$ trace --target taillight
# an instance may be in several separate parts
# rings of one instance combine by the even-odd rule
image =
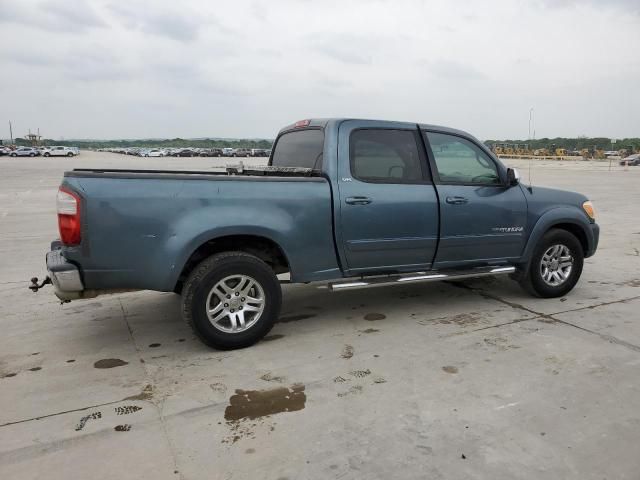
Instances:
[[[57,209],[60,238],[63,244],[70,246],[79,244],[81,240],[81,232],[80,209],[81,200],[79,196],[73,192],[60,186],[57,196]]]

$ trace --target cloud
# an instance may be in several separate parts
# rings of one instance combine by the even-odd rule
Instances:
[[[138,30],[143,33],[151,34],[160,36],[183,42],[190,42],[196,40],[199,34],[201,28],[206,22],[200,16],[193,14],[189,14],[173,10],[164,10],[151,5],[147,8],[130,3],[125,4],[121,3],[117,4],[109,4],[108,8],[114,15],[127,29]]]
[[[486,78],[486,75],[471,65],[465,64],[450,60],[441,59],[425,63],[426,70],[430,75],[450,81],[452,80],[457,81],[480,80]]]
[[[100,14],[91,4],[78,0],[66,0],[62,2],[49,1],[38,3],[23,1],[8,1],[0,3],[0,23],[13,23],[55,32],[82,33],[94,28],[106,27],[107,24]]]

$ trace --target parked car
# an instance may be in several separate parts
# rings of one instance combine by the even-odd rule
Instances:
[[[279,131],[269,166],[226,172],[189,172],[86,169],[66,172],[57,197],[59,240],[53,242],[45,263],[59,299],[68,301],[131,288],[182,293],[182,315],[198,337],[209,346],[224,349],[247,347],[265,336],[279,316],[282,297],[278,274],[289,273],[291,283],[324,282],[329,291],[509,274],[533,294],[545,298],[565,296],[578,283],[585,258],[594,255],[600,234],[591,202],[581,193],[521,185],[517,171],[506,167],[485,145],[464,131],[422,124],[363,120],[302,120]],[[139,202],[138,198],[153,198],[153,202]]]
[[[199,156],[202,157],[218,157],[222,156],[222,150],[218,148],[204,148],[199,151]]]
[[[151,149],[145,151],[143,156],[146,157],[164,157],[165,155],[165,151],[158,149]]]
[[[173,155],[173,156],[182,157],[192,157],[198,155],[191,149],[183,149],[176,151]]]
[[[12,151],[9,155],[13,157],[22,156],[28,156],[33,157],[38,156],[40,155],[40,151],[33,147],[18,147],[17,149]]]
[[[633,154],[626,157],[619,162],[621,166],[627,165],[632,166],[636,166],[640,165],[640,154]]]
[[[251,155],[251,150],[249,149],[244,148],[234,149],[233,156],[236,157],[250,157]]]
[[[250,152],[251,156],[254,157],[263,157],[267,156],[266,154],[266,150],[264,149],[251,149]]]
[[[222,151],[223,152],[223,156],[234,156],[235,150],[234,148],[223,148]]]
[[[66,156],[70,157],[75,155],[74,151],[71,148],[63,146],[52,146],[48,147],[44,147],[41,151],[42,155],[46,157],[53,156]]]
[[[9,154],[13,151],[8,147],[4,146],[0,146],[0,156],[5,155],[11,155]]]

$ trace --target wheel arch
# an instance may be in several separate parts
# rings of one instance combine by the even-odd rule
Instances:
[[[233,234],[212,238],[202,243],[191,253],[183,266],[174,286],[174,292],[179,293],[182,289],[184,283],[193,269],[203,260],[214,254],[229,251],[240,251],[254,255],[262,260],[266,263],[273,269],[275,274],[285,273],[290,271],[290,263],[282,247],[275,241],[265,236],[252,234]]]
[[[575,236],[579,241],[582,247],[585,258],[592,249],[592,245],[594,241],[589,222],[586,217],[575,210],[567,207],[560,207],[547,212],[539,218],[532,230],[522,255],[521,261],[528,264],[535,248],[542,237],[551,229],[561,229],[567,231]]]

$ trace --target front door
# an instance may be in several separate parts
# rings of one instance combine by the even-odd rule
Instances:
[[[520,258],[526,240],[527,203],[520,185],[506,186],[504,175],[493,158],[473,141],[457,135],[429,130],[425,135],[432,157],[441,205],[441,237],[436,260],[436,269],[468,264],[499,263],[505,260]]]
[[[338,164],[339,212],[338,240],[348,273],[407,271],[431,268],[437,244],[438,232],[438,203],[436,193],[429,175],[424,150],[421,146],[418,129],[415,124],[388,124],[388,129],[384,122],[348,121],[340,125],[338,150],[339,160]]]

